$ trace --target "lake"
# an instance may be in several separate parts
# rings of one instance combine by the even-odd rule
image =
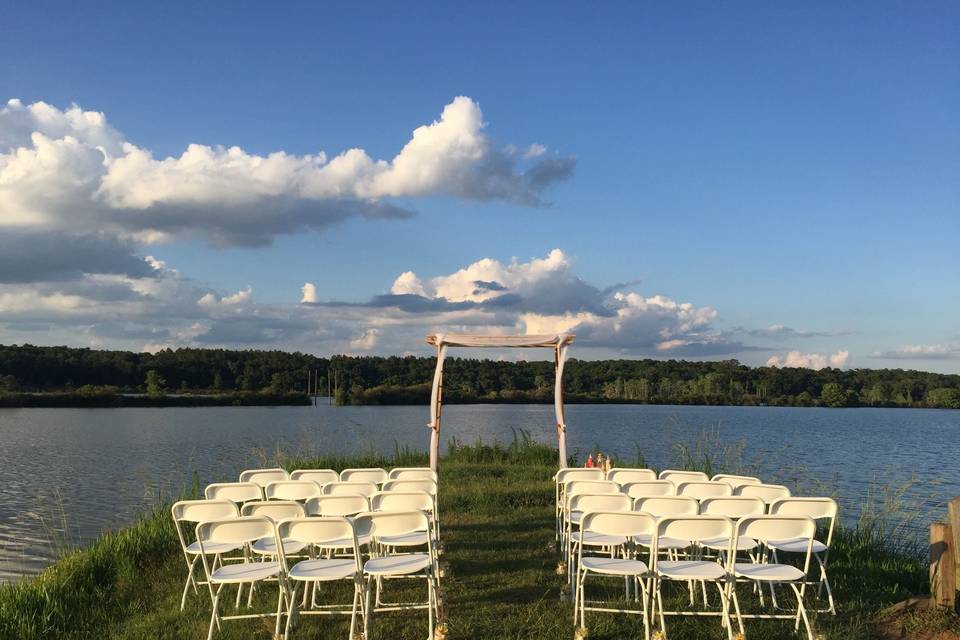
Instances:
[[[58,544],[84,544],[104,530],[120,527],[162,497],[180,494],[196,472],[202,482],[235,479],[241,469],[261,464],[260,451],[307,455],[377,450],[391,454],[395,446],[428,447],[428,407],[237,407],[102,409],[0,409],[0,581],[34,574],[54,560]],[[743,448],[738,460],[762,474],[766,481],[781,481],[802,492],[838,491],[845,517],[853,517],[872,482],[901,482],[916,473],[913,495],[936,508],[960,491],[960,411],[907,409],[844,409],[619,405],[568,405],[568,446],[571,453],[601,449],[628,467],[636,460],[638,446],[648,464],[660,470],[676,463],[676,444],[702,441],[705,430],[715,435],[705,441]],[[510,442],[514,430],[525,430],[538,440],[555,443],[552,405],[451,405],[444,407],[443,443],[454,437],[467,444],[476,440]],[[818,488],[815,479],[827,484]]]

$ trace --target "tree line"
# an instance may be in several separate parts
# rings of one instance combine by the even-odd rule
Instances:
[[[141,393],[155,396],[175,392],[208,394],[261,393],[295,396],[316,390],[321,396],[329,393],[337,404],[420,404],[428,402],[435,361],[433,357],[318,356],[278,351],[185,348],[148,353],[24,345],[0,346],[0,393]],[[665,404],[921,407],[960,408],[960,375],[897,369],[820,369],[749,367],[734,360],[704,362],[673,360],[569,360],[565,370],[564,386],[568,402],[612,402]],[[506,361],[448,358],[444,378],[445,402],[553,402],[554,364],[548,361]]]

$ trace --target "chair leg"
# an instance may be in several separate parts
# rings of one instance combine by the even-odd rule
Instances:
[[[295,582],[291,594],[291,600],[290,611],[288,611],[284,634],[284,640],[288,640],[294,618],[297,612],[297,601],[296,603],[297,589],[300,584]],[[304,583],[304,594],[306,593],[309,583]]]
[[[585,571],[580,574],[579,584],[580,596],[580,626],[585,628],[585,590],[584,585],[587,572]]]
[[[729,590],[730,598],[734,606],[735,615],[737,619],[739,633],[745,637],[745,631],[743,621],[736,589],[736,583],[734,578]]]
[[[434,591],[433,580],[429,573],[427,574],[428,608],[427,606],[428,614],[428,633],[427,640],[432,640],[434,624],[434,609],[433,605],[434,599]]]
[[[826,554],[822,557],[818,555],[814,554],[820,566],[820,584],[818,588],[818,597],[820,597],[824,588],[826,589],[828,601],[828,612],[832,615],[836,616],[836,609],[832,590],[827,573],[827,561],[828,557]]]
[[[282,617],[284,600],[286,591],[282,576],[278,576],[278,600],[274,635],[275,639],[279,637]],[[289,612],[288,614],[288,623],[289,621]]]
[[[212,640],[214,626],[218,624],[218,608],[220,592],[222,588],[221,584],[217,589],[216,593],[213,599],[211,617],[208,633],[207,640]]]
[[[373,614],[372,595],[372,583],[374,579],[372,577],[368,577],[364,586],[364,595],[365,603],[363,620],[364,638],[370,638],[369,630],[371,619]]]
[[[361,601],[361,589],[355,578],[354,581],[354,590],[349,631],[348,632],[348,640],[353,640],[356,628],[356,622],[358,607]]]
[[[808,640],[814,640],[813,631],[805,608],[803,602],[803,590],[797,588],[796,584],[791,582],[790,585],[797,599],[798,610],[797,619],[795,626],[795,630],[799,630],[799,623],[801,616],[806,630],[807,632]]]
[[[193,576],[199,556],[195,556],[189,565],[187,578],[184,587],[181,600],[180,611],[184,611],[187,594],[192,583],[196,593],[197,589]]]

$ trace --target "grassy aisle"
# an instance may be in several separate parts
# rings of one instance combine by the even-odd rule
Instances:
[[[555,450],[537,445],[516,443],[510,447],[455,447],[443,461],[441,492],[441,536],[448,550],[442,559],[449,564],[453,574],[443,580],[442,589],[448,617],[450,638],[507,638],[539,640],[568,640],[573,637],[572,606],[559,601],[563,580],[553,573],[558,559],[553,549],[552,484]],[[29,640],[43,638],[112,638],[128,640],[205,638],[211,601],[205,591],[189,597],[186,612],[178,611],[184,569],[167,511],[163,511],[64,560],[38,580],[0,589],[0,639]],[[817,618],[818,631],[828,638],[851,640],[878,638],[871,618],[879,608],[923,587],[923,562],[891,552],[861,530],[842,533],[833,555],[831,573],[844,616]],[[426,613],[408,612],[378,616],[370,640],[426,637]],[[587,616],[591,639],[642,637],[640,618],[595,614]],[[670,637],[686,640],[726,638],[715,620],[678,620],[669,626]],[[310,466],[334,467],[423,463],[417,455],[400,454],[398,459],[332,459],[288,462],[290,468]],[[314,617],[304,621],[294,638],[346,638],[346,620]],[[215,638],[231,639],[270,638],[273,625],[258,621],[229,621]],[[793,637],[791,624],[748,621],[748,638],[770,640]],[[275,604],[275,591],[267,588],[255,600],[265,611]],[[423,595],[423,589],[406,584],[391,587],[391,594]],[[622,591],[622,583],[593,591],[614,597]],[[346,596],[345,588],[326,589],[326,598]],[[677,603],[687,596],[682,590],[672,596]]]

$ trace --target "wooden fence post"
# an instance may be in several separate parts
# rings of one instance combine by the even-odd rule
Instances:
[[[949,501],[948,506],[948,521],[951,527],[953,536],[952,543],[952,547],[955,565],[955,582],[960,573],[960,495]],[[955,584],[956,588],[960,588],[960,584]]]
[[[956,577],[954,537],[954,533],[950,524],[940,523],[931,523],[930,528],[930,572],[931,604],[936,607],[943,607],[954,611],[956,602]]]

